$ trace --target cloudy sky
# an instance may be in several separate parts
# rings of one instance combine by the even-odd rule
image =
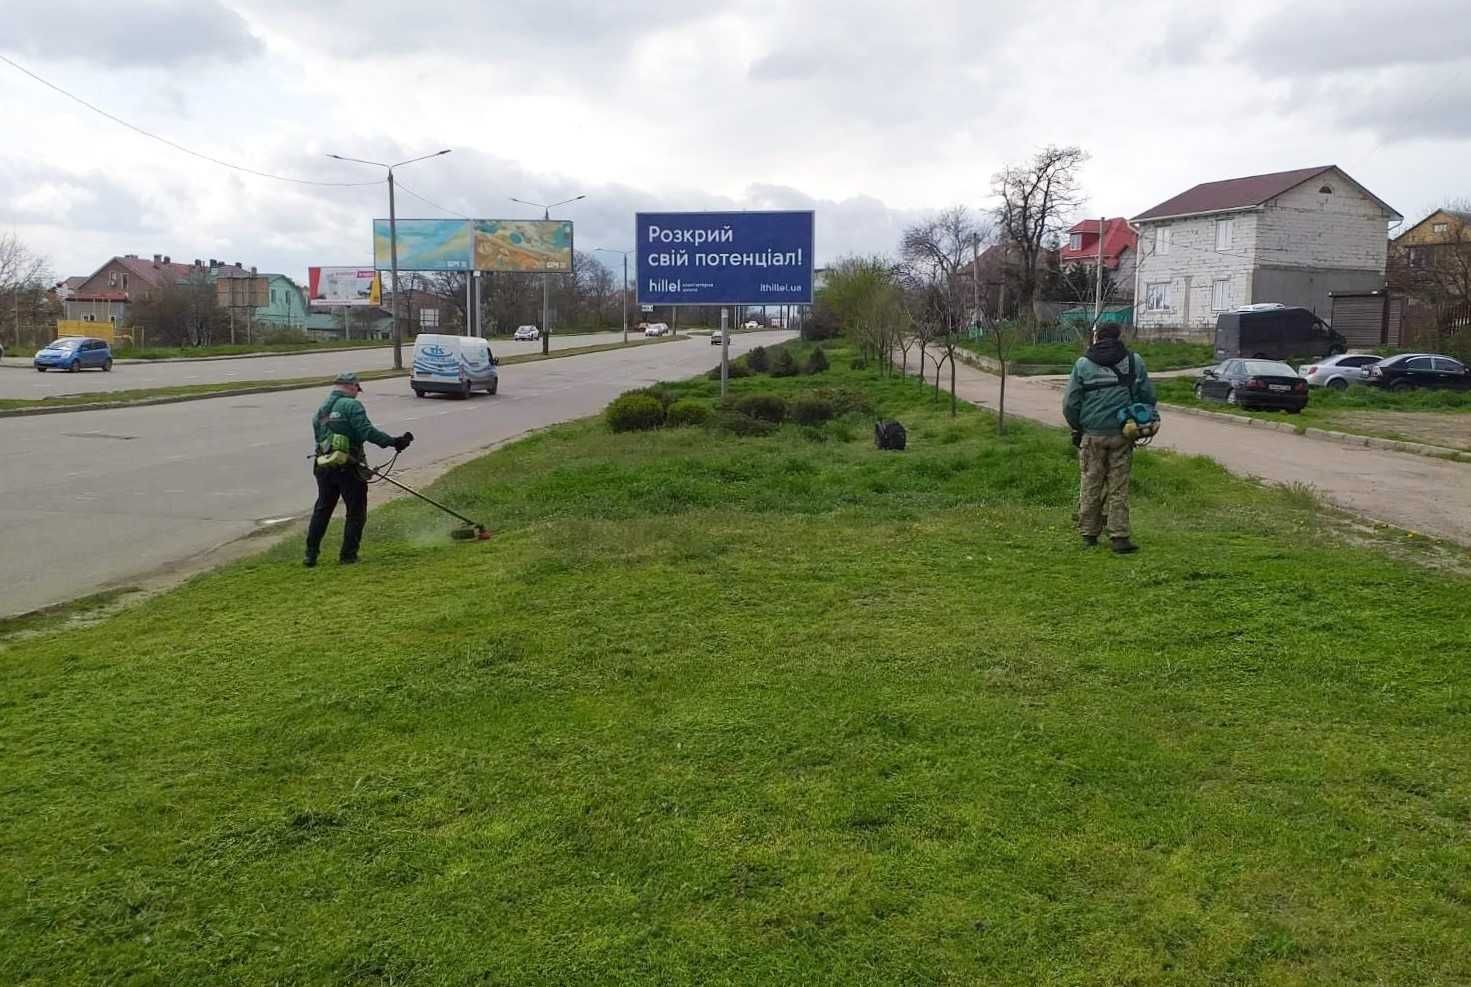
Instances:
[[[389,162],[450,146],[454,153],[401,171],[400,216],[530,216],[508,196],[547,201],[588,194],[560,214],[576,222],[579,248],[631,246],[633,211],[643,208],[816,208],[819,259],[893,249],[900,227],[925,212],[956,203],[986,208],[991,174],[1047,143],[1080,145],[1092,155],[1083,175],[1091,214],[1136,214],[1200,181],[1336,163],[1412,220],[1441,200],[1471,196],[1471,25],[1466,0],[1199,0],[1061,0],[1047,5],[985,0],[807,0],[563,0],[556,2],[350,0],[136,0],[101,18],[90,0],[2,0],[0,54],[134,125],[214,157],[273,174],[325,182],[373,181],[373,170],[328,160],[328,152]],[[87,273],[118,252],[236,260],[303,278],[306,265],[368,262],[371,217],[386,214],[386,187],[318,187],[274,181],[213,165],[118,126],[0,62],[0,225],[50,257],[57,276]]]

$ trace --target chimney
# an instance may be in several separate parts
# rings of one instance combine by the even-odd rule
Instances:
[[[138,259],[137,255],[132,253],[124,255],[126,259]]]
[[[153,256],[153,263],[156,264],[161,263],[162,255],[155,253]]]
[[[251,266],[250,271],[251,275],[257,275],[257,270],[256,266]]]
[[[216,268],[219,264],[218,260],[213,258],[209,259],[210,270]]]
[[[163,264],[171,264],[171,258],[168,254],[163,257]]]
[[[202,259],[195,258],[193,262],[193,266],[197,268],[203,268],[203,263]]]

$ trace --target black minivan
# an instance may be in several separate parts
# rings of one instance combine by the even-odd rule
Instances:
[[[1218,318],[1215,334],[1215,357],[1219,361],[1240,357],[1283,360],[1294,358],[1315,358],[1342,353],[1347,350],[1347,340],[1311,311],[1301,307],[1277,306],[1271,307],[1261,306],[1223,313]]]

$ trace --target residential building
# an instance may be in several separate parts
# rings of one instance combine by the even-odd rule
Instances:
[[[1106,301],[1126,301],[1133,298],[1135,269],[1138,253],[1138,236],[1125,217],[1083,220],[1069,229],[1067,239],[1059,250],[1059,263],[1064,267],[1078,265],[1091,270],[1100,262],[1100,238],[1102,242],[1102,264],[1112,288]]]
[[[956,272],[956,284],[963,297],[977,297],[983,317],[995,319],[1017,318],[1020,301],[1020,276],[1023,267],[1020,248],[1014,243],[990,245]],[[1037,278],[1039,289],[1051,272],[1055,272],[1059,262],[1058,250],[1043,248],[1037,258]]]
[[[1437,257],[1450,253],[1467,253],[1471,245],[1471,212],[1446,209],[1438,209],[1401,233],[1392,242],[1391,250],[1402,252],[1406,267],[1411,271],[1426,271],[1435,266]]]
[[[1372,291],[1385,286],[1388,225],[1402,220],[1400,214],[1336,166],[1323,166],[1199,184],[1133,218],[1139,238],[1136,278],[1136,324],[1142,328],[1212,328],[1219,313],[1250,303],[1279,303],[1307,307],[1326,319],[1330,315],[1330,292]]]
[[[227,265],[212,259],[207,268],[198,258],[191,264],[174,263],[167,255],[153,254],[151,262],[134,254],[112,257],[92,274],[76,285],[73,277],[63,283],[69,287],[63,300],[64,318],[71,320],[107,322],[119,327],[127,325],[129,306],[134,302],[151,300],[167,286],[181,283],[193,276],[205,277],[212,281],[223,272],[245,273],[239,264]]]

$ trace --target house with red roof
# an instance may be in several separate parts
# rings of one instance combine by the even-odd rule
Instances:
[[[1372,291],[1384,287],[1389,226],[1403,220],[1400,214],[1338,167],[1330,165],[1201,183],[1133,217],[1139,240],[1136,274],[1136,324],[1141,328],[1213,328],[1219,313],[1249,304],[1274,303],[1307,307],[1326,319],[1331,315],[1330,292]]]
[[[1100,238],[1102,265],[1114,287],[1110,299],[1114,301],[1133,299],[1134,276],[1138,252],[1138,236],[1124,216],[1115,218],[1083,220],[1070,228],[1068,241],[1059,249],[1059,263],[1063,266],[1079,265],[1090,270],[1098,265],[1100,260]]]
[[[63,300],[66,319],[107,323],[120,327],[128,324],[128,309],[132,302],[150,300],[167,286],[182,283],[195,276],[211,281],[220,275],[241,276],[249,273],[240,265],[211,260],[207,268],[199,258],[191,264],[174,263],[169,256],[154,254],[151,261],[134,254],[112,257],[92,274],[70,288]],[[67,279],[68,286],[77,279]]]

